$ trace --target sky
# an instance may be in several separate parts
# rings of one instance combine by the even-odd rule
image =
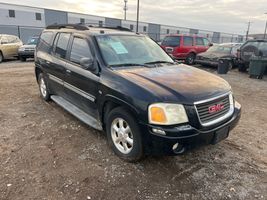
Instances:
[[[185,27],[230,33],[233,33],[245,35],[248,25],[248,21],[252,21],[250,33],[263,33],[267,17],[267,4],[267,0],[163,0],[159,1],[147,0],[140,0],[140,21]],[[48,8],[82,13],[123,19],[124,15],[123,7],[124,5],[124,0],[53,0],[0,0],[0,2]],[[128,0],[127,19],[134,20],[136,19],[136,8],[137,0]]]

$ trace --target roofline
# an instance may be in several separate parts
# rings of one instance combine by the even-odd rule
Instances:
[[[31,6],[19,4],[14,4],[2,2],[0,2],[0,4],[10,5],[15,6],[21,6],[31,8],[42,9],[46,9],[55,11],[66,12],[75,14],[79,14],[92,16],[105,18],[116,19],[124,21],[123,19],[119,18],[110,17],[95,15],[84,13],[75,12],[71,11],[64,10],[60,10],[49,8],[41,7]],[[178,28],[185,28],[190,30],[191,29],[195,29],[201,31],[205,31],[215,33],[213,32],[218,32],[222,34],[235,35],[242,36],[246,36],[244,35],[233,33],[229,33],[218,31],[214,31],[210,30],[202,29],[191,27],[192,28],[179,26],[172,25],[168,25],[156,23],[150,22],[144,22],[140,21],[139,23],[156,24],[156,25],[165,26],[173,27]],[[131,21],[136,22],[133,20],[125,20],[127,21]]]

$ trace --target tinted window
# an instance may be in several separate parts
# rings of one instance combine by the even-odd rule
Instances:
[[[164,46],[169,46],[173,47],[180,46],[180,36],[168,36],[167,38],[166,36],[161,44]]]
[[[189,36],[184,36],[184,46],[193,46],[193,38]]]
[[[84,39],[78,38],[74,38],[71,51],[70,57],[70,61],[74,62],[75,63],[80,64],[81,57],[82,58],[90,58],[92,57],[90,49],[88,44],[86,40]]]
[[[146,32],[147,31],[147,27],[145,25],[143,28],[143,32]]]
[[[55,41],[56,41],[56,45],[54,51],[55,55],[61,58],[65,58],[66,56],[67,48],[70,36],[70,34],[68,33],[61,33],[57,35],[57,37]]]
[[[204,43],[203,38],[196,38],[196,45],[200,46],[204,46]]]
[[[36,20],[41,20],[41,13],[35,13]]]
[[[9,17],[14,18],[15,18],[15,10],[9,10]]]
[[[40,37],[39,43],[38,46],[38,50],[48,52],[50,49],[53,36],[53,32],[43,32]]]

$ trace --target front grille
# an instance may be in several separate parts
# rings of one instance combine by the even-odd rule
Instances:
[[[231,107],[230,102],[229,95],[225,95],[227,96],[220,97],[214,100],[208,101],[203,103],[195,104],[199,119],[202,124],[207,124],[222,118],[228,114],[229,114]],[[215,107],[219,105],[223,105],[224,106],[219,109],[213,107]],[[213,108],[215,109],[212,109]]]

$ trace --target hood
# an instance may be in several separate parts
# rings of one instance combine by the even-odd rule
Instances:
[[[230,85],[226,81],[221,78],[217,76],[202,70],[182,64],[178,65],[165,65],[161,67],[149,68],[142,67],[144,68],[115,69],[116,73],[128,80],[136,84],[150,92],[151,94],[156,96],[160,101],[167,102],[176,102],[186,104],[193,104],[194,102],[218,96],[227,92],[231,90]]]
[[[205,58],[213,59],[214,58],[219,58],[223,57],[230,56],[230,53],[215,52],[204,52],[197,55]]]

